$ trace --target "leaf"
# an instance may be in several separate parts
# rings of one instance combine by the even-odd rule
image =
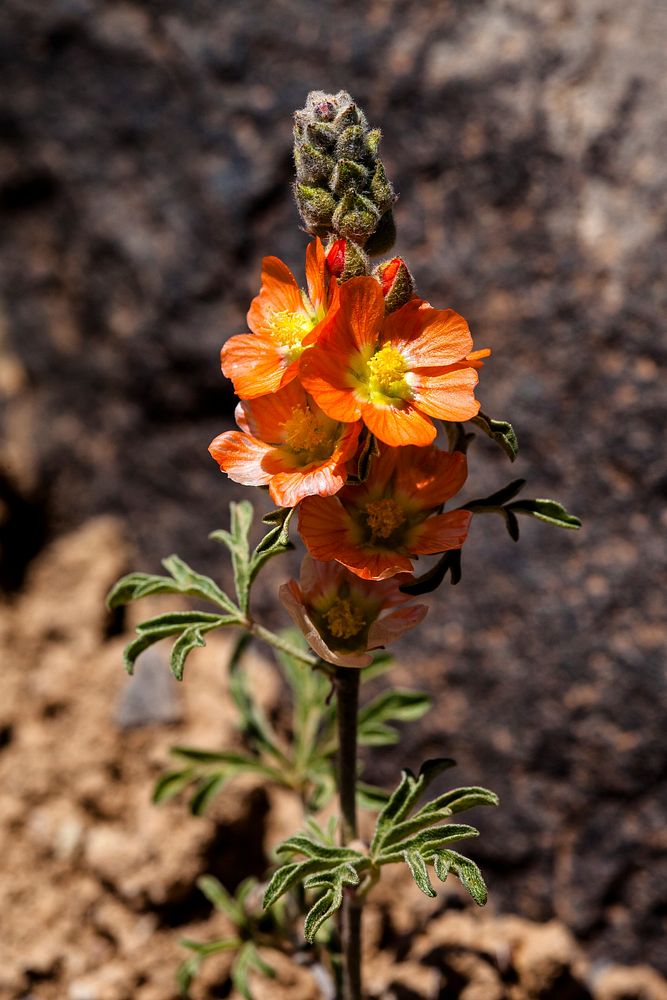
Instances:
[[[201,780],[190,802],[190,810],[193,815],[202,815],[212,800],[229,777],[226,773],[217,773]]]
[[[476,416],[472,418],[471,422],[480,428],[484,433],[495,441],[505,452],[512,462],[516,459],[519,449],[517,436],[512,426],[508,421],[496,420],[492,418],[480,411]]]
[[[195,773],[192,767],[184,770],[167,772],[159,778],[154,787],[152,798],[153,803],[157,804],[162,802],[167,801],[175,796],[187,786],[193,779]]]
[[[434,858],[434,867],[439,879],[444,882],[450,870],[458,877],[461,883],[478,905],[483,906],[487,901],[488,895],[486,886],[480,870],[476,863],[455,851],[451,850],[446,850]]]
[[[497,508],[502,506],[510,501],[521,491],[526,484],[526,479],[516,479],[486,498],[478,498],[470,501],[461,508],[475,512],[487,512],[485,511],[497,512]]]
[[[448,440],[448,447],[450,452],[461,452],[466,454],[470,445],[474,439],[476,435],[470,432],[466,432],[463,424],[458,422],[448,421],[442,421]]]
[[[236,617],[200,612],[172,612],[149,619],[137,626],[138,637],[126,646],[123,655],[125,668],[129,675],[133,673],[136,660],[141,653],[159,640],[181,633],[172,649],[171,658],[171,669],[178,680],[182,680],[183,668],[188,653],[197,646],[204,646],[203,634],[209,631],[237,624]]]
[[[231,971],[231,978],[234,987],[245,1000],[252,1000],[252,994],[249,981],[249,972],[253,969],[266,977],[275,977],[275,970],[260,957],[253,943],[249,941],[244,945],[235,961]]]
[[[234,923],[240,926],[245,920],[245,915],[242,908],[237,901],[220,882],[217,878],[210,875],[205,875],[198,878],[196,882],[197,886],[207,899],[213,904],[216,909],[230,917]]]
[[[359,710],[358,728],[359,736],[362,740],[368,727],[372,724],[391,722],[405,722],[418,720],[429,710],[432,704],[432,699],[422,692],[404,689],[397,689],[383,692]]]
[[[434,758],[423,763],[417,778],[407,769],[402,771],[401,781],[378,816],[374,835],[371,845],[371,853],[374,857],[381,845],[387,831],[406,817],[426,787],[444,770],[455,765],[455,761],[449,758]]]
[[[332,862],[332,864],[357,860],[363,860],[365,856],[359,852],[350,848],[344,847],[330,846],[312,838],[302,835],[294,835],[276,847],[276,855],[302,854],[309,858],[318,859]]]
[[[329,861],[324,861],[320,859],[309,859],[305,861],[296,862],[282,866],[275,872],[268,885],[263,898],[263,905],[266,910],[279,898],[293,886],[301,882],[308,876],[326,870],[336,864]]]
[[[530,516],[545,522],[565,529],[576,530],[580,528],[582,523],[579,518],[569,513],[563,505],[554,500],[542,498],[520,500],[511,504],[508,509],[513,512]]]
[[[389,798],[389,793],[378,787],[361,782],[357,782],[357,802],[361,807],[371,811],[379,811],[385,806]]]
[[[344,864],[323,876],[313,876],[305,880],[304,885],[306,889],[326,888],[326,892],[316,902],[306,915],[304,930],[306,940],[311,944],[317,932],[324,922],[332,916],[342,905],[344,885],[359,885],[359,875],[351,865]]]
[[[188,939],[180,939],[181,946],[195,952],[203,958],[224,951],[233,950],[239,948],[242,943],[240,939],[236,938],[229,938],[203,943]]]
[[[273,525],[271,529],[258,544],[250,560],[249,569],[249,585],[253,582],[261,569],[268,560],[295,548],[289,539],[289,527],[295,508],[278,508],[263,517],[263,522]]]
[[[246,500],[230,503],[230,531],[220,530],[211,533],[209,537],[213,540],[220,542],[226,546],[231,554],[235,588],[240,608],[245,616],[248,612],[250,579],[250,553],[248,536],[252,524],[254,513],[252,504]]]
[[[431,569],[410,583],[404,584],[398,588],[401,592],[416,596],[432,592],[443,583],[448,571],[451,576],[451,585],[459,584],[461,577],[461,549],[454,549],[444,553]]]
[[[239,610],[222,590],[209,578],[196,573],[174,554],[162,562],[171,574],[172,578],[142,573],[132,573],[122,578],[112,588],[107,597],[107,605],[111,610],[146,596],[166,593],[175,594],[185,594],[218,604],[229,614],[239,618]]]
[[[427,804],[420,811],[420,815],[432,814],[446,807],[452,815],[480,805],[499,806],[498,796],[489,790],[478,786],[471,786],[451,790],[438,797]]]
[[[424,830],[399,843],[388,845],[386,849],[382,848],[374,857],[375,862],[381,865],[398,861],[402,857],[403,852],[416,850],[425,855],[436,851],[446,844],[463,839],[467,839],[479,836],[479,831],[473,827],[462,824],[448,824]]]
[[[176,972],[176,984],[181,996],[187,997],[193,980],[197,974],[202,963],[202,958],[196,954],[183,961]]]
[[[425,861],[419,850],[406,850],[403,855],[405,861],[409,868],[415,882],[422,892],[429,897],[435,897],[436,893],[430,881]]]
[[[186,658],[192,650],[206,645],[203,635],[203,631],[201,627],[191,626],[185,629],[173,645],[170,658],[170,664],[171,672],[178,681],[182,680]]]
[[[250,636],[244,635],[239,640],[232,654],[229,666],[229,691],[241,717],[241,731],[246,740],[255,748],[264,750],[284,765],[290,763],[278,746],[276,735],[261,709],[253,699],[247,687],[244,672],[241,666],[242,657],[249,644]]]

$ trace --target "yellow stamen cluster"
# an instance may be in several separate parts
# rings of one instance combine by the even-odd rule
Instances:
[[[272,335],[281,345],[291,351],[300,350],[304,338],[314,325],[306,314],[284,310],[273,313],[270,320],[270,326]]]
[[[385,396],[406,398],[409,393],[409,388],[405,379],[405,374],[408,368],[406,361],[398,350],[390,345],[385,345],[371,357],[367,363],[369,378],[368,384],[371,391],[378,392]]]
[[[314,415],[307,407],[298,407],[293,410],[292,414],[283,426],[284,440],[287,446],[295,452],[312,452],[329,443],[330,439],[330,431],[323,420]]]
[[[336,638],[343,639],[349,639],[359,634],[365,624],[365,617],[359,610],[354,607],[348,598],[338,598],[324,616],[331,634]]]
[[[366,519],[374,540],[378,538],[385,540],[390,537],[397,528],[404,524],[407,519],[403,510],[397,502],[389,497],[368,503],[366,507]]]

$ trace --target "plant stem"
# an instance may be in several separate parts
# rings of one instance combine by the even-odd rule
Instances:
[[[336,671],[337,701],[337,718],[339,741],[338,766],[338,786],[342,823],[342,844],[346,845],[357,838],[356,786],[357,782],[357,737],[360,669],[340,667]],[[343,1000],[362,1000],[361,985],[361,916],[362,904],[354,889],[346,888],[342,910]]]
[[[286,653],[300,662],[312,667],[316,667],[320,662],[319,658],[313,654],[297,648],[274,633],[262,626],[254,622],[249,622],[246,626],[253,635],[271,645],[275,648]]]

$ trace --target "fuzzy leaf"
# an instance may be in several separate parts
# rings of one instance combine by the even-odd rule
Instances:
[[[436,893],[430,881],[426,864],[422,854],[417,850],[406,850],[403,855],[405,861],[409,868],[415,882],[421,891],[426,895],[430,897],[435,897]]]
[[[184,770],[167,772],[159,778],[154,787],[152,798],[153,803],[157,804],[162,802],[167,801],[175,796],[186,787],[192,781],[195,774],[194,769],[188,768]]]
[[[202,779],[199,784],[190,802],[190,810],[193,815],[202,815],[212,800],[224,784],[228,779],[229,775],[222,773],[217,773]]]
[[[223,608],[227,613],[236,617],[240,617],[239,611],[226,594],[208,577],[198,574],[175,555],[163,560],[163,564],[173,576],[167,577],[141,573],[132,573],[122,578],[112,588],[107,597],[107,605],[111,610],[146,596],[168,593],[173,594],[184,594],[212,602]]]
[[[449,874],[451,867],[451,851],[443,851],[443,852],[434,856],[433,860],[433,864],[435,872],[440,881],[445,882]]]
[[[371,845],[371,853],[375,854],[382,842],[385,834],[391,827],[400,822],[407,816],[418,799],[427,786],[444,770],[455,765],[455,761],[449,758],[436,758],[423,763],[417,778],[408,770],[402,771],[401,781],[378,816],[375,833]]]
[[[340,908],[343,900],[343,890],[345,885],[359,885],[359,876],[353,867],[347,863],[321,876],[312,876],[305,880],[303,888],[310,889],[323,888],[327,890],[316,902],[306,916],[304,928],[306,940],[311,944],[317,932],[324,922]]]
[[[447,824],[440,827],[434,827],[420,832],[399,843],[393,844],[381,849],[375,858],[377,864],[385,864],[398,861],[406,850],[416,850],[425,855],[434,853],[446,844],[460,840],[478,836],[479,832],[473,827],[461,824]]]
[[[461,549],[454,549],[444,553],[431,569],[411,582],[400,586],[400,591],[414,596],[418,596],[432,592],[442,584],[448,572],[450,573],[452,586],[458,584],[461,578]]]
[[[252,697],[246,683],[245,675],[241,665],[242,657],[249,644],[250,635],[243,635],[238,641],[230,659],[229,672],[229,690],[241,717],[241,730],[245,738],[254,748],[266,751],[283,765],[287,763],[287,759],[279,747],[277,736],[259,706]]]
[[[237,901],[219,881],[218,879],[210,875],[205,875],[198,878],[196,883],[198,888],[214,906],[218,910],[226,914],[235,924],[240,925],[245,921],[245,914]]]
[[[518,479],[511,482],[501,489],[487,497],[474,499],[465,504],[463,508],[477,513],[486,511],[497,512],[497,508],[501,507],[513,499],[523,488],[526,484],[526,479]]]
[[[295,508],[278,508],[263,517],[264,523],[271,524],[271,528],[257,546],[250,560],[249,571],[249,585],[253,582],[264,564],[269,560],[294,548],[289,539],[289,527]]]
[[[448,791],[425,805],[420,811],[420,815],[432,814],[446,807],[451,815],[480,805],[499,806],[498,796],[489,790],[478,786],[469,786]]]
[[[436,872],[441,881],[445,881],[450,869],[457,876],[464,887],[479,906],[485,905],[488,897],[486,886],[480,870],[476,863],[455,851],[447,849],[433,859]]]
[[[250,553],[248,536],[252,524],[254,513],[252,504],[246,500],[230,503],[230,531],[220,530],[214,532],[208,537],[225,545],[231,554],[235,588],[240,608],[245,615],[248,611],[250,579]]]
[[[329,869],[336,863],[319,859],[309,859],[305,861],[296,862],[282,866],[275,872],[268,885],[263,898],[263,905],[266,910],[279,898],[293,886],[304,880],[307,876]]]
[[[428,711],[432,704],[432,699],[422,692],[403,689],[395,689],[384,692],[362,708],[359,713],[359,733],[363,733],[365,727],[370,723],[381,723],[390,721],[403,722],[418,720]]]
[[[555,500],[539,498],[516,501],[508,506],[509,511],[530,516],[555,526],[567,529],[576,530],[581,527],[581,520],[577,517],[568,513],[564,506]]]
[[[329,846],[309,837],[302,835],[296,835],[281,843],[276,849],[276,855],[287,855],[302,854],[309,858],[329,861],[335,864],[363,859],[364,855],[352,849],[343,847]]]
[[[190,652],[196,648],[205,646],[205,641],[203,637],[203,631],[201,627],[191,626],[184,630],[173,645],[170,658],[170,664],[171,672],[178,681],[182,680],[185,662]]]
[[[371,811],[380,811],[386,804],[390,794],[378,787],[361,782],[357,782],[357,802],[361,807]]]
[[[480,428],[484,433],[495,441],[505,452],[512,462],[516,459],[519,449],[517,436],[511,424],[507,421],[497,420],[489,417],[481,411],[476,416],[472,418],[471,422]]]

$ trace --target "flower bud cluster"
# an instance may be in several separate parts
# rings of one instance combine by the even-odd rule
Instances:
[[[295,195],[300,214],[308,232],[323,238],[342,238],[351,241],[371,254],[386,252],[394,244],[395,232],[392,210],[396,197],[378,153],[381,132],[377,129],[370,129],[364,114],[345,90],[333,95],[313,90],[308,96],[305,107],[295,113],[294,138],[294,156],[296,171]]]

